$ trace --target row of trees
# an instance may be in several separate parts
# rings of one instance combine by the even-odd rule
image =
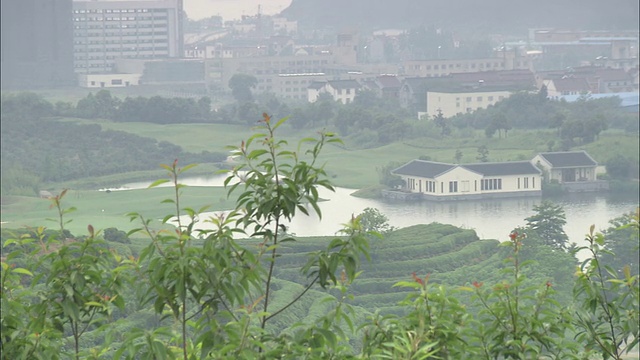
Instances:
[[[90,224],[84,239],[67,239],[64,226],[72,210],[63,206],[65,191],[51,200],[60,221],[59,237],[46,236],[43,228],[37,229],[31,237],[12,237],[2,243],[8,254],[2,258],[1,295],[2,305],[2,356],[8,358],[177,358],[186,359],[225,358],[378,359],[495,358],[526,359],[545,357],[560,359],[588,358],[597,354],[618,360],[638,343],[638,273],[628,265],[616,272],[599,262],[607,248],[604,236],[591,230],[586,248],[590,257],[580,265],[575,281],[574,304],[563,307],[555,300],[555,283],[530,280],[524,255],[537,230],[516,228],[500,248],[505,260],[502,280],[492,285],[471,277],[462,289],[429,282],[430,274],[412,273],[394,286],[408,290],[405,315],[374,314],[370,319],[358,319],[351,304],[350,285],[357,280],[360,263],[369,257],[369,246],[376,233],[365,234],[363,227],[377,226],[384,231],[375,212],[353,217],[345,226],[342,235],[333,238],[325,249],[310,253],[301,271],[306,280],[291,298],[277,298],[275,272],[280,263],[281,244],[297,240],[287,232],[284,224],[301,213],[319,212],[317,187],[332,189],[323,168],[315,163],[325,144],[335,141],[331,133],[322,133],[317,141],[303,140],[303,152],[293,153],[275,135],[282,122],[274,123],[266,114],[260,130],[233,150],[244,161],[228,175],[229,194],[238,194],[236,211],[211,217],[214,230],[195,230],[201,210],[181,208],[179,179],[191,166],[164,165],[170,179],[154,182],[153,187],[170,180],[176,189],[176,197],[163,201],[172,208],[163,221],[165,231],[142,214],[130,214],[150,241],[139,256],[120,256]],[[327,289],[327,311],[306,322],[293,324],[277,333],[270,325],[314,288]],[[131,304],[146,307],[161,320],[116,333],[114,320]],[[103,334],[103,341],[85,347],[87,337],[93,330]],[[637,215],[626,226],[640,229]],[[237,234],[252,238],[248,243],[235,240]],[[349,343],[354,338],[361,339],[357,348]],[[167,223],[175,218],[175,227]]]

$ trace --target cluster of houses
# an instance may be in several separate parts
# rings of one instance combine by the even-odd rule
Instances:
[[[432,117],[439,113],[446,117],[486,108],[518,91],[538,91],[544,86],[550,99],[567,99],[572,97],[611,94],[623,97],[632,94],[631,109],[637,109],[639,82],[639,34],[638,30],[620,31],[573,31],[553,29],[532,29],[526,41],[505,42],[488,56],[479,58],[452,59],[440,54],[428,59],[421,59],[401,45],[405,31],[379,31],[368,34],[345,31],[333,35],[334,42],[322,44],[299,33],[296,22],[277,17],[257,16],[203,33],[184,35],[184,43],[173,46],[184,51],[169,58],[114,58],[109,60],[110,70],[106,73],[89,72],[80,77],[80,85],[88,87],[127,86],[141,84],[164,84],[173,82],[198,84],[210,89],[227,89],[230,78],[239,73],[251,75],[257,79],[254,93],[271,93],[284,100],[315,102],[323,93],[344,104],[351,103],[359,92],[369,90],[381,97],[398,99],[400,104],[420,117],[425,115]],[[562,55],[569,53],[580,53],[580,61],[565,61],[571,66],[564,66]],[[545,61],[557,64],[557,70],[546,71]],[[393,62],[387,57],[390,50],[393,54]]]
[[[431,200],[455,200],[478,199],[523,196],[541,196],[543,182],[560,184],[565,191],[575,192],[599,191],[608,189],[608,182],[597,179],[598,163],[584,151],[571,151],[567,152],[551,152],[539,153],[530,161],[491,162],[468,164],[453,164],[420,160],[413,160],[393,170],[392,174],[399,176],[403,181],[403,186],[395,191],[385,191],[384,196],[396,198],[419,198]]]

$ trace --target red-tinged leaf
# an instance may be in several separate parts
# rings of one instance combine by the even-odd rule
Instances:
[[[153,183],[148,186],[148,188],[151,188],[156,187],[162,184],[166,183],[170,181],[169,179],[160,179],[153,182]]]
[[[94,237],[94,229],[92,225],[90,223],[87,228],[88,228],[88,231],[91,237]]]

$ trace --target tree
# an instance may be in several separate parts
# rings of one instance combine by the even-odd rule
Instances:
[[[461,158],[462,160],[463,155],[462,151],[459,149],[457,149],[455,153],[455,160],[457,164],[460,164]]]
[[[538,98],[541,104],[547,101],[548,99],[548,89],[546,85],[542,85],[538,93]]]
[[[386,165],[377,168],[379,179],[380,184],[388,186],[392,188],[404,185],[404,182],[400,176],[392,174],[391,171],[401,166],[402,164],[398,162],[391,162]]]
[[[450,126],[447,121],[443,115],[442,111],[439,108],[438,112],[434,118],[434,122],[441,130],[441,135],[444,136],[448,135],[452,132]]]
[[[606,161],[605,165],[607,173],[611,178],[616,179],[624,180],[630,178],[630,170],[632,166],[633,162],[629,159],[619,154],[612,157]]]
[[[395,228],[389,225],[389,219],[376,208],[367,207],[358,215],[363,231],[368,232],[376,232],[382,234],[384,234],[394,230]]]
[[[637,275],[639,270],[640,262],[638,255],[640,237],[640,233],[637,224],[640,217],[640,208],[638,208],[635,213],[632,212],[613,219],[609,221],[610,227],[603,232],[607,240],[604,246],[606,250],[613,253],[603,255],[603,262],[611,267],[614,271],[621,272],[624,267],[628,266],[633,274]]]
[[[525,219],[527,222],[527,227],[536,232],[544,242],[545,244],[561,250],[566,250],[567,248],[568,237],[563,228],[566,223],[566,219],[564,210],[560,205],[556,205],[548,201],[544,201],[540,204],[533,207],[535,214]]]
[[[478,152],[478,156],[475,158],[481,162],[487,162],[489,161],[488,157],[489,153],[489,151],[486,145],[481,145],[483,146],[478,147],[477,152]]]
[[[557,113],[553,116],[552,116],[549,122],[549,127],[557,129],[557,135],[560,136],[560,132],[563,124],[566,118],[567,117],[563,114],[561,113]]]
[[[253,102],[253,95],[251,89],[255,87],[258,83],[257,78],[251,75],[243,74],[234,74],[230,79],[228,84],[232,91],[232,95],[238,103],[245,102]]]
[[[106,228],[103,233],[104,240],[109,241],[129,244],[131,242],[125,231],[119,230],[116,228],[110,227],[112,228]]]
[[[509,131],[512,127],[508,118],[502,113],[498,113],[491,121],[488,127],[486,128],[485,133],[488,137],[492,137],[496,130],[498,131],[499,138],[501,138],[502,134],[501,130],[504,130],[505,139],[507,137],[508,129]]]

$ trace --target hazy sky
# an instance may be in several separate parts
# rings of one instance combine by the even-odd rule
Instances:
[[[224,21],[238,19],[243,15],[255,15],[258,10],[258,5],[261,5],[261,14],[270,15],[278,13],[289,6],[292,0],[184,0],[184,8],[189,18],[196,20],[216,15],[222,16]]]

